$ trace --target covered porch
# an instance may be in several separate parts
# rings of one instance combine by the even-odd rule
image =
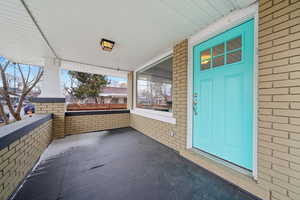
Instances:
[[[41,86],[41,96],[32,99],[36,112],[32,117],[0,128],[0,200],[47,199],[51,200],[86,199],[95,200],[141,199],[254,200],[300,200],[300,14],[300,0],[294,0],[150,0],[129,0],[125,1],[109,0],[76,1],[72,0],[11,0],[0,2],[0,54],[13,62],[41,66],[44,70]],[[68,112],[66,99],[62,92],[60,69],[127,78],[127,108],[120,110],[91,110]],[[103,40],[111,42],[105,47],[101,44]]]
[[[136,199],[151,200],[156,199],[173,200],[177,199],[206,200],[214,200],[218,199],[227,200],[257,200],[259,199],[250,194],[180,156],[177,152],[131,128],[120,128],[111,130],[68,136],[62,139],[53,141],[41,156],[41,158],[37,165],[33,170],[25,179],[23,184],[12,199],[13,200],[33,199],[38,200],[52,199],[77,200],[88,199],[92,200],[97,199],[113,200],[117,199],[130,200]]]

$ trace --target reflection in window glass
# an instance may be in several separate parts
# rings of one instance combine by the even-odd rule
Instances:
[[[221,56],[213,58],[213,67],[217,67],[223,65],[224,65],[224,56]]]
[[[227,64],[229,64],[241,61],[241,50],[237,50],[239,51],[235,51],[227,54]]]
[[[136,107],[141,108],[154,110],[161,111],[172,112],[172,57],[163,61],[148,68],[141,70],[136,73],[137,77],[137,94]]]
[[[231,40],[227,41],[227,51],[231,51],[235,49],[241,48],[242,45],[241,36],[238,37]]]
[[[211,62],[211,60],[205,60],[201,62],[201,70],[205,70],[210,68]]]
[[[211,62],[211,49],[208,49],[201,52],[201,70],[205,70],[210,68]]]
[[[216,55],[224,54],[224,44],[224,43],[217,46],[213,47],[213,56],[218,56]]]
[[[210,49],[208,49],[206,50],[201,52],[201,61],[204,61],[210,59],[211,57]]]

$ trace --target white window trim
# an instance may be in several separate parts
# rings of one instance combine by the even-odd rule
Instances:
[[[176,124],[176,118],[174,118],[173,113],[169,112],[158,111],[147,109],[137,108],[136,105],[136,92],[137,87],[136,80],[136,73],[142,69],[146,68],[165,58],[170,56],[173,54],[173,50],[172,49],[168,49],[166,52],[152,59],[148,62],[140,67],[138,69],[134,71],[134,75],[133,80],[134,81],[133,86],[133,108],[130,112],[141,116],[168,123],[175,124]]]
[[[188,101],[187,124],[187,149],[193,149],[192,143],[193,135],[192,137],[193,123],[193,112],[192,108],[193,94],[193,47],[198,44],[207,40],[246,21],[254,17],[254,43],[255,41],[254,50],[254,62],[253,71],[254,69],[253,78],[253,111],[253,167],[252,176],[256,181],[258,176],[257,173],[257,100],[257,96],[258,66],[258,48],[257,50],[258,42],[258,4],[257,2],[246,8],[235,11],[226,16],[212,24],[207,27],[189,38],[188,47],[188,85],[191,87],[188,87]]]

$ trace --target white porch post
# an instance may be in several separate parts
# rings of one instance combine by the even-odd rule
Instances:
[[[63,96],[62,90],[60,82],[60,60],[52,58],[50,59],[45,59],[44,74],[41,81],[41,94],[38,98],[34,98],[32,101],[35,105],[35,112],[38,114],[53,113],[53,132],[52,134],[53,138],[59,138],[64,137],[65,133],[65,99]]]
[[[41,83],[41,93],[40,97],[57,98],[61,98],[63,97],[62,93],[63,93],[60,82],[60,67],[61,63],[60,60],[53,58],[48,58],[45,60],[44,73]]]

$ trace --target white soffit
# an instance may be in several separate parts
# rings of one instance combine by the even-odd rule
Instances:
[[[61,63],[61,67],[64,69],[81,72],[85,72],[88,73],[105,75],[114,76],[120,77],[127,78],[127,72],[118,70],[108,69],[101,67],[89,65],[88,64],[78,63],[67,61],[62,60]]]
[[[52,53],[48,47],[22,4],[20,0],[4,0],[0,2],[0,25],[1,29],[0,34],[0,56],[3,56],[13,61],[27,64],[44,65],[44,57],[53,57]]]
[[[256,0],[143,0],[91,0],[87,1],[73,0],[24,0],[34,18],[59,58],[80,63],[88,63],[92,68],[98,66],[131,71],[136,69],[144,64],[152,58],[159,55],[172,47],[178,42],[194,34],[234,10],[248,6]],[[0,13],[1,39],[0,54],[19,62],[40,63],[44,57],[53,56],[46,43],[43,39],[20,1],[16,0],[0,1]],[[99,45],[101,38],[114,40],[116,44],[112,52],[103,52]],[[83,65],[78,64],[83,71]]]

